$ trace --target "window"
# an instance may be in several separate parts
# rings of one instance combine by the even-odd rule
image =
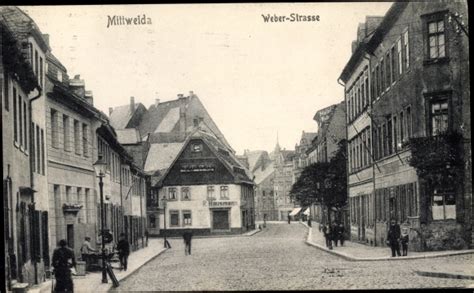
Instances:
[[[428,51],[430,59],[434,59],[441,58],[446,56],[445,45],[445,36],[444,19],[428,22]]]
[[[405,139],[406,129],[406,122],[403,110],[402,112],[400,112],[399,126],[400,132],[400,141],[402,144],[404,143],[406,138]]]
[[[384,59],[382,58],[380,62],[380,93],[383,93],[385,89],[386,85],[385,80],[386,82],[385,69],[386,71],[385,66]]]
[[[385,85],[387,89],[389,88],[392,83],[392,79],[391,72],[392,72],[391,67],[391,59],[390,52],[391,51],[387,52],[385,60],[386,64],[385,75],[386,73],[385,80]]]
[[[36,125],[36,158],[37,172],[40,173],[41,167],[41,152],[40,135],[41,137],[39,125]]]
[[[169,187],[168,190],[168,199],[171,200],[177,200],[177,189],[174,187]]]
[[[38,59],[38,52],[39,51],[35,50],[35,74],[37,78],[38,82],[39,81],[38,62],[39,64]]]
[[[400,147],[401,149],[401,143],[399,146],[398,135],[398,123],[397,116],[394,115],[393,118],[393,137],[394,149],[395,153]]]
[[[443,190],[441,189],[436,189],[433,191],[432,202],[432,214],[433,220],[456,219],[456,200],[454,191],[450,189]]]
[[[391,73],[391,80],[393,84],[396,80],[397,76],[397,68],[396,59],[397,55],[395,51],[395,47],[394,45],[391,49],[390,59]]]
[[[387,122],[387,148],[388,152],[387,155],[389,155],[393,153],[393,133],[392,124],[392,120],[390,117]]]
[[[412,121],[411,108],[409,105],[406,109],[406,134],[407,138],[413,137],[412,136]]]
[[[23,141],[24,137],[23,136],[23,113],[22,109],[23,101],[22,97],[19,94],[18,99],[18,103],[19,115],[18,119],[19,127],[19,140],[20,146],[23,146],[24,142]]]
[[[179,226],[179,211],[170,210],[170,226],[175,226],[173,227]]]
[[[192,222],[191,211],[183,211],[183,226],[191,226],[192,224]]]
[[[409,50],[409,46],[408,29],[403,35],[403,42],[404,60],[404,67],[405,69],[409,68],[410,63],[409,60],[409,55],[410,57]]]
[[[41,160],[42,162],[41,166],[42,174],[45,175],[45,158],[44,141],[44,131],[45,130],[41,129]]]
[[[229,190],[228,186],[221,186],[220,189],[220,198],[223,199],[229,199]]]
[[[401,37],[397,42],[397,50],[398,72],[400,76],[403,72],[403,65],[402,48],[402,42]]]
[[[9,84],[8,75],[6,71],[4,71],[4,94],[5,92],[4,101],[4,106],[6,111],[9,111]]]
[[[51,108],[51,118],[50,116],[51,122],[51,133],[52,145],[54,148],[58,148],[58,112],[55,110]]]
[[[14,121],[13,125],[14,127],[14,142],[18,143],[18,127],[17,122],[18,118],[17,101],[16,89],[17,88],[13,87],[13,103]]]
[[[88,133],[89,135],[88,125],[86,124],[82,124],[82,135],[83,155],[87,157],[88,155]]]
[[[152,228],[156,228],[156,219],[155,215],[151,214],[149,217],[149,227]]]
[[[431,134],[433,135],[437,135],[447,131],[448,129],[448,101],[446,100],[441,100],[443,101],[438,101],[431,103]]]
[[[182,187],[181,190],[181,194],[182,200],[191,200],[190,187]]]
[[[215,199],[215,194],[214,190],[215,192],[214,186],[207,186],[207,195],[208,199]]]
[[[27,150],[28,150],[28,124],[29,126],[27,119],[28,119],[27,110],[27,102],[25,101],[23,101],[23,116],[24,134],[24,149]]]
[[[79,121],[75,120],[74,121],[74,141],[75,153],[79,155],[81,154],[80,149],[81,134],[80,133],[80,125]]]
[[[63,143],[64,151],[70,151],[70,120],[68,116],[64,115],[63,116]]]
[[[39,65],[39,78],[40,82],[39,82],[41,87],[43,87],[43,58],[41,57],[38,59],[40,60]]]
[[[202,152],[202,144],[198,143],[194,143],[196,144],[192,144],[192,152]]]
[[[72,198],[71,197],[71,188],[70,186],[66,186],[66,201],[67,203],[71,203]]]
[[[61,83],[63,80],[63,78],[62,73],[59,69],[57,72],[57,78]]]

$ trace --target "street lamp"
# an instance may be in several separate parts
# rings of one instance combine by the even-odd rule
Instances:
[[[98,154],[98,160],[93,164],[96,174],[99,179],[100,200],[101,214],[101,229],[102,263],[102,283],[108,283],[107,277],[106,266],[106,259],[105,248],[104,235],[105,229],[104,227],[105,221],[103,191],[103,177],[105,177],[107,162],[103,158],[102,154]]]

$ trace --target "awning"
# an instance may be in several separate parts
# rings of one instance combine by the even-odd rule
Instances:
[[[294,216],[298,214],[300,212],[301,208],[296,208],[294,209],[293,209],[291,213],[290,212],[289,216]]]
[[[305,215],[309,216],[310,214],[310,209],[308,208],[302,213]]]

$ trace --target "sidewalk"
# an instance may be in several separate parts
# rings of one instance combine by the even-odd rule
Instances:
[[[113,269],[116,277],[118,281],[121,282],[136,271],[141,267],[162,253],[166,250],[163,246],[163,240],[160,238],[151,238],[148,243],[148,247],[140,249],[130,254],[128,261],[128,271],[121,271],[117,269]],[[74,292],[105,292],[112,288],[112,282],[108,276],[108,283],[105,284],[101,283],[102,277],[102,272],[91,272],[83,276],[74,276],[73,280],[74,284]],[[28,291],[32,293],[51,292],[51,286],[52,282],[49,278],[46,282],[31,287]],[[112,263],[112,267],[116,268],[119,263]]]
[[[396,261],[414,259],[431,258],[456,255],[469,254],[474,254],[474,250],[435,251],[423,252],[417,252],[409,251],[408,256],[402,257],[390,257],[391,253],[390,248],[386,247],[375,247],[345,240],[343,248],[342,246],[335,247],[331,250],[326,247],[323,233],[319,231],[317,227],[310,228],[304,222],[300,222],[308,228],[308,235],[306,243],[310,245],[335,255],[337,255],[351,261],[386,261],[384,260]],[[470,268],[469,274],[474,275],[474,269]]]

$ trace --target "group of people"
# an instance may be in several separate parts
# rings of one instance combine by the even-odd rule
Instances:
[[[76,268],[76,261],[74,251],[67,246],[67,241],[63,239],[58,242],[58,247],[53,251],[52,264],[56,281],[56,284],[54,288],[54,292],[73,292],[72,270]],[[120,238],[116,246],[120,262],[121,268],[126,271],[128,263],[128,257],[130,253],[130,246],[124,233],[120,233]],[[86,264],[86,270],[90,269],[91,258],[91,254],[99,252],[99,250],[92,247],[90,242],[91,238],[86,236],[84,242],[81,248],[81,258]]]
[[[337,248],[339,242],[341,246],[343,246],[345,238],[344,233],[345,233],[345,229],[342,223],[334,223],[331,225],[328,224],[324,225],[320,225],[319,228],[323,233],[326,241],[326,245],[329,249],[333,249],[333,243]]]
[[[386,244],[391,248],[392,256],[393,257],[397,256],[401,256],[400,247],[402,247],[402,252],[403,256],[407,256],[408,248],[409,237],[407,228],[403,228],[402,230],[395,220],[391,220],[389,230],[388,229]]]

